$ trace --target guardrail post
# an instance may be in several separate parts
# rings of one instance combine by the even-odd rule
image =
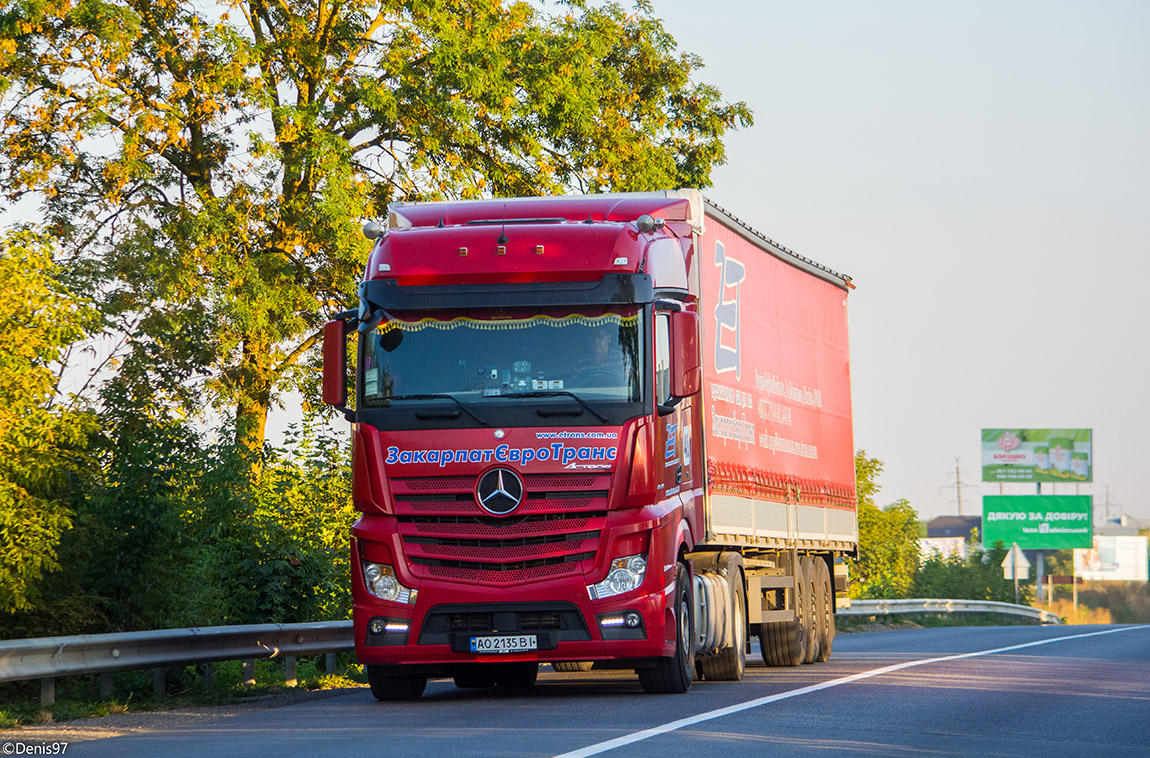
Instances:
[[[114,672],[104,672],[100,674],[100,699],[108,699],[112,698],[114,691]]]
[[[167,693],[166,669],[163,667],[155,667],[153,670],[153,694],[157,697],[164,697]]]
[[[337,657],[336,653],[326,653],[325,658],[325,673],[332,674],[336,673],[337,661]]]
[[[290,687],[296,687],[298,683],[297,680],[297,659],[293,656],[286,656],[284,660],[285,672],[285,686]]]
[[[213,679],[213,667],[212,663],[208,662],[201,665],[201,676],[200,681],[201,689],[206,692],[210,691],[212,689]]]
[[[51,706],[55,704],[55,678],[48,677],[40,679],[41,689],[41,693],[40,697],[42,706]]]
[[[254,659],[245,659],[243,662],[244,688],[250,688],[255,686],[255,664]]]

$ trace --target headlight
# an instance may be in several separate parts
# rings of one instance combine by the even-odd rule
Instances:
[[[591,599],[595,600],[622,594],[634,590],[640,586],[645,576],[646,562],[644,555],[640,554],[616,559],[612,561],[607,578],[596,584],[588,586]]]
[[[414,605],[417,597],[418,591],[406,587],[399,583],[391,566],[367,562],[363,562],[363,571],[365,584],[369,593],[383,600]]]

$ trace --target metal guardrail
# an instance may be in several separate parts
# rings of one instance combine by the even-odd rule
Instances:
[[[887,599],[882,600],[852,600],[849,608],[841,608],[837,610],[838,615],[853,616],[873,616],[912,613],[940,613],[969,612],[1014,615],[1036,619],[1043,624],[1061,624],[1061,618],[1053,613],[1033,607],[995,601],[940,599]]]
[[[0,682],[41,680],[41,698],[45,705],[54,703],[56,677],[153,668],[156,672],[156,691],[162,691],[164,667],[237,660],[284,658],[291,673],[287,678],[294,679],[294,658],[300,656],[350,651],[354,649],[352,621],[336,621],[293,624],[246,625],[172,629],[96,635],[81,635],[0,641]],[[853,600],[849,608],[839,608],[837,614],[847,616],[870,616],[912,613],[982,612],[1024,616],[1037,619],[1046,625],[1062,623],[1056,614],[1031,607],[990,601],[926,599],[899,599],[895,600]]]
[[[0,682],[41,679],[41,701],[46,705],[53,704],[55,696],[55,677],[154,668],[156,689],[160,693],[164,688],[163,668],[235,660],[247,660],[282,657],[287,665],[289,679],[295,679],[294,663],[297,656],[340,652],[354,650],[352,621],[292,624],[243,625],[174,629],[91,635],[80,635],[0,641]]]

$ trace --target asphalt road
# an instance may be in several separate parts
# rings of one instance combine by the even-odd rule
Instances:
[[[66,756],[157,756],[268,756],[272,758],[339,756],[612,756],[834,756],[1107,756],[1150,756],[1150,626],[1024,626],[902,630],[839,636],[830,662],[790,669],[765,668],[756,655],[749,659],[746,679],[737,683],[697,682],[686,695],[645,695],[631,672],[555,673],[544,667],[537,687],[525,693],[458,689],[448,680],[433,680],[422,700],[410,703],[378,703],[366,692],[174,727],[166,731],[77,743],[68,747]]]

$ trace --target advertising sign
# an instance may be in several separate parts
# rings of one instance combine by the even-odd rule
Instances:
[[[1031,496],[983,496],[983,544],[989,546],[999,541],[1008,546],[1016,542],[1022,549],[1061,549],[1092,547],[1092,496],[1057,496],[1035,495]]]
[[[845,290],[757,248],[731,228],[708,220],[699,267],[702,289],[699,312],[703,327],[704,398],[707,417],[707,451],[713,465],[735,465],[748,480],[776,477],[819,483],[818,488],[853,496],[855,482]]]
[[[995,429],[983,429],[981,433],[982,482],[1092,482],[1092,429]]]
[[[1088,549],[1075,549],[1074,554],[1075,575],[1089,581],[1134,581],[1143,582],[1150,581],[1150,538],[1143,536],[1095,536],[1093,540],[1093,546]]]

